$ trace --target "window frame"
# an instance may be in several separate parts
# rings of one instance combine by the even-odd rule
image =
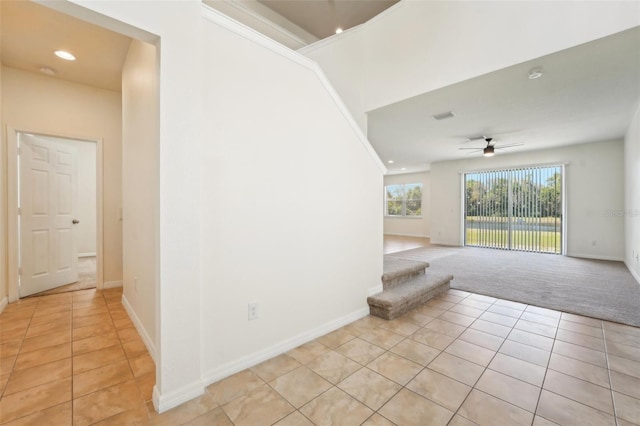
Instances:
[[[390,184],[384,186],[384,216],[392,218],[422,218],[423,214],[422,210],[423,206],[422,192],[424,185],[420,182],[414,182],[410,183]],[[407,201],[415,201],[418,199],[407,199],[407,187],[411,188],[416,187],[420,188],[420,210],[420,214],[408,215],[407,212]],[[401,187],[402,191],[402,199],[389,199],[388,195],[390,187]],[[401,202],[400,214],[389,214],[389,201]]]

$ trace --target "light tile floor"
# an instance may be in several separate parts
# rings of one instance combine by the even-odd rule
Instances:
[[[77,293],[63,301],[44,298],[10,306],[0,317],[2,332],[0,423],[23,424],[80,424],[239,425],[497,425],[640,425],[640,329],[623,325],[453,290],[392,322],[372,317],[364,318],[306,344],[207,387],[204,395],[158,416],[149,401],[153,382],[153,365],[120,304],[118,291],[110,291]]]
[[[91,288],[87,290],[22,299],[18,302],[10,304],[0,316],[0,424],[21,425],[86,425],[102,422],[106,424],[149,424],[146,402],[150,401],[155,379],[155,365],[121,303],[122,289],[110,289],[101,292]]]

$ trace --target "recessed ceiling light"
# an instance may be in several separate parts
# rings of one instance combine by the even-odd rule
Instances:
[[[446,112],[434,115],[431,117],[435,120],[442,120],[455,117],[455,115],[452,111],[448,111]]]
[[[394,160],[388,160],[389,165],[390,164],[393,164],[394,162]]]
[[[60,58],[65,60],[72,61],[76,60],[76,57],[72,54],[66,51],[62,50],[58,50],[53,53]]]
[[[343,29],[339,27],[337,27],[335,33],[338,34],[339,34],[343,32]]]
[[[51,76],[56,74],[57,72],[53,68],[47,67],[46,66],[44,67],[39,68],[39,71],[44,74],[49,75]]]
[[[543,75],[543,71],[542,68],[541,68],[537,67],[539,68],[534,68],[529,71],[528,78],[531,80],[539,78]]]

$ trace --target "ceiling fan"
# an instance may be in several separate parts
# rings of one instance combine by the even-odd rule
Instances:
[[[495,147],[495,142],[492,144],[493,138],[489,137],[485,137],[482,139],[487,143],[486,147],[482,148],[459,148],[459,150],[471,150],[470,153],[482,151],[485,157],[489,157],[494,155],[496,149],[503,149],[515,147],[525,145],[521,143],[517,144],[503,145],[499,147]]]

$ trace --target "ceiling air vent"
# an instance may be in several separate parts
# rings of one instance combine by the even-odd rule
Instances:
[[[455,117],[454,113],[450,111],[447,112],[438,114],[432,116],[432,118],[438,121]]]

